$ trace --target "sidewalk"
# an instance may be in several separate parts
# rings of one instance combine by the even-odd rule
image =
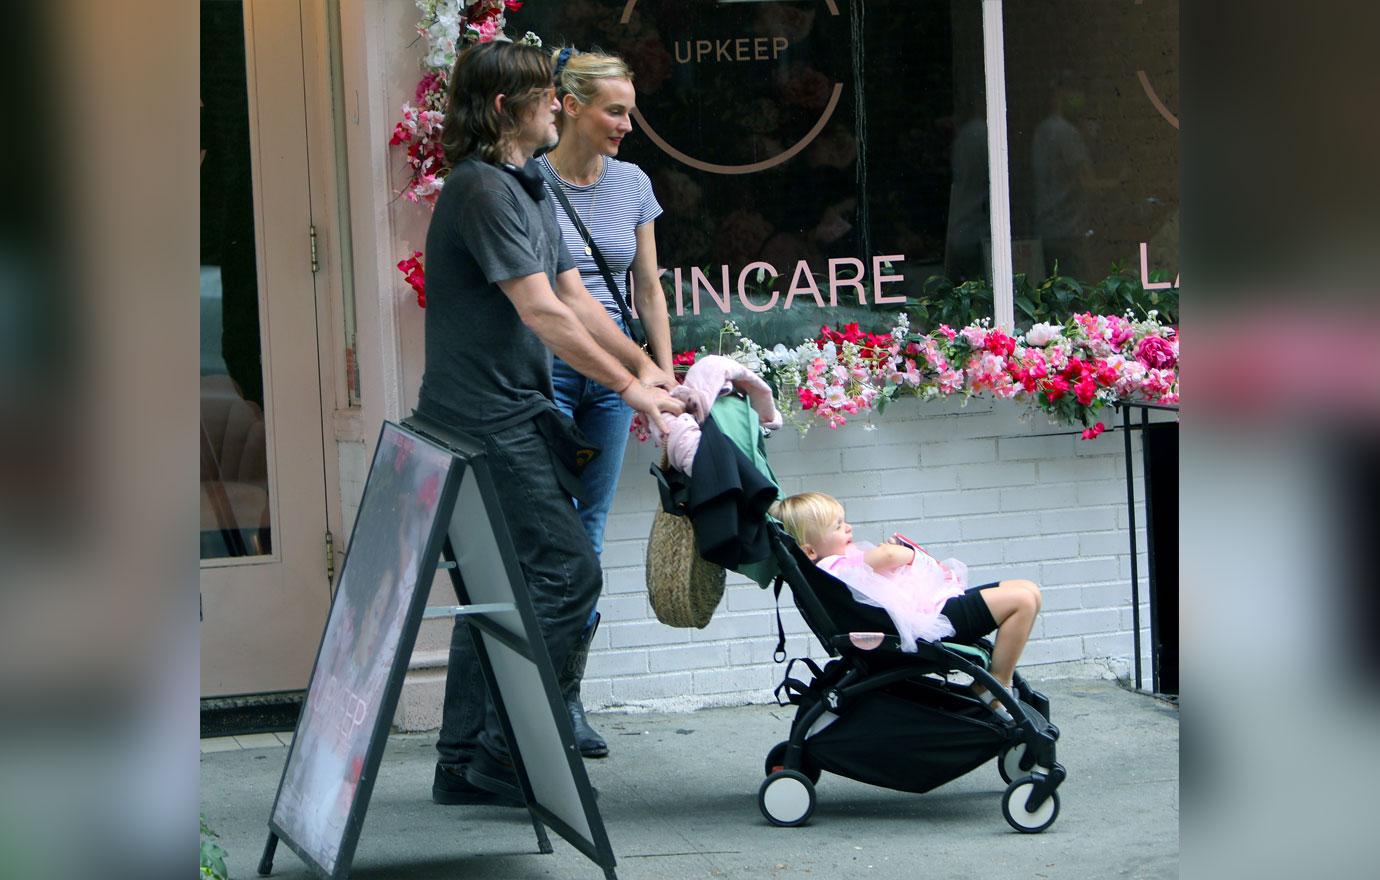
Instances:
[[[590,719],[610,742],[611,757],[586,762],[623,880],[842,878],[989,877],[1020,878],[1177,878],[1179,867],[1179,729],[1177,708],[1106,680],[1031,680],[1051,698],[1053,720],[1060,726],[1059,760],[1068,769],[1058,821],[1043,835],[1022,835],[1011,830],[1001,815],[1002,782],[993,763],[922,796],[871,787],[825,773],[817,788],[818,805],[809,825],[795,829],[770,827],[759,813],[756,800],[766,751],[787,734],[793,710],[769,705],[706,710],[684,714],[595,714]],[[441,878],[600,880],[602,871],[553,832],[554,854],[540,855],[526,810],[434,806],[430,801],[435,735],[396,735],[388,742],[350,876],[377,880]],[[244,741],[202,741],[201,808],[228,853],[232,878],[254,878],[267,833],[267,819],[287,751],[271,734]],[[279,846],[272,877],[303,878],[312,876],[290,848]]]

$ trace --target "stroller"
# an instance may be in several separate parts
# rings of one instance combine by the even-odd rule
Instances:
[[[1030,687],[1017,671],[1009,693],[987,672],[992,644],[983,639],[974,644],[918,642],[916,653],[904,653],[887,612],[854,602],[846,585],[812,563],[789,535],[773,522],[769,524],[774,557],[781,570],[775,585],[779,602],[781,583],[788,584],[803,618],[833,659],[822,668],[808,658],[792,659],[775,694],[779,704],[797,706],[789,738],[769,750],[757,800],[763,816],[775,826],[797,826],[809,821],[816,804],[815,789],[823,770],[894,790],[923,793],[965,774],[997,756],[999,774],[1008,785],[1002,799],[1002,815],[1017,832],[1038,833],[1053,825],[1060,809],[1056,790],[1067,775],[1054,756],[1059,729],[1049,721],[1048,697]],[[965,684],[948,680],[954,672],[972,678],[1009,708],[1010,720],[977,699]],[[813,676],[807,683],[791,676],[797,662],[808,668]],[[776,651],[777,662],[785,661],[783,634]]]
[[[652,466],[667,513],[690,516],[695,523],[697,553],[708,561],[741,572],[764,586],[774,583],[778,605],[777,663],[786,660],[779,611],[781,587],[786,583],[807,624],[833,659],[821,668],[808,658],[792,659],[775,693],[779,704],[798,707],[789,738],[770,750],[757,800],[762,813],[775,826],[797,826],[809,821],[815,807],[815,787],[823,770],[894,790],[923,793],[965,774],[997,756],[1001,777],[1009,784],[1002,798],[1003,817],[1018,831],[1037,834],[1051,826],[1059,812],[1057,789],[1067,774],[1054,758],[1059,729],[1049,721],[1049,699],[1029,686],[1017,672],[1009,692],[988,672],[992,645],[918,642],[916,652],[903,652],[893,623],[885,610],[855,603],[847,586],[814,564],[766,511],[777,495],[777,483],[767,463],[757,418],[742,398],[729,395],[718,398],[703,428],[692,478],[671,467]],[[1008,709],[1009,718],[980,701],[967,686],[978,682]],[[812,672],[808,683],[791,676],[797,662]],[[954,673],[973,681],[950,681]],[[702,459],[706,445],[715,452]]]

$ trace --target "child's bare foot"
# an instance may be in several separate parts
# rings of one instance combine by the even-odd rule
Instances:
[[[1000,717],[1006,720],[1011,720],[1011,715],[1000,700],[992,695],[987,689],[977,684],[973,684],[972,689],[975,696],[983,703],[990,708]],[[1010,691],[1010,685],[1007,684],[1003,686]]]

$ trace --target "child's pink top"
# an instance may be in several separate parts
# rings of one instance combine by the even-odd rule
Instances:
[[[915,560],[888,573],[877,572],[863,561],[864,552],[876,545],[856,544],[847,554],[825,557],[816,564],[845,583],[856,600],[864,604],[884,609],[892,619],[905,651],[915,651],[915,640],[935,641],[953,635],[956,630],[940,611],[947,600],[963,593],[967,586],[967,566],[956,559],[937,560],[922,550],[917,550]]]

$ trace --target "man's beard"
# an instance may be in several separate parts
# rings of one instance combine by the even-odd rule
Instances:
[[[559,142],[559,133],[552,134],[547,142],[534,151],[534,158],[538,157],[550,151],[556,147]]]

